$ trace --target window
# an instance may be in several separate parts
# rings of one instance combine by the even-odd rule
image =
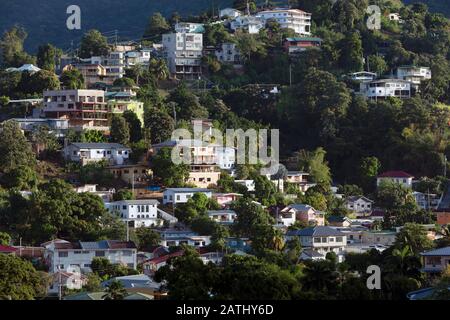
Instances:
[[[180,195],[175,196],[178,198],[176,198],[178,202],[180,199]]]
[[[321,243],[321,238],[319,237],[315,238],[314,239],[314,243]]]
[[[74,251],[74,254],[82,254],[82,251]]]
[[[68,257],[68,252],[58,252],[58,257]]]
[[[96,251],[95,254],[96,257],[104,257],[105,255],[105,251]]]
[[[328,242],[326,237],[322,237],[322,243],[327,243]]]
[[[342,242],[343,241],[343,237],[336,237],[336,242]]]
[[[91,264],[84,264],[85,269],[86,268],[90,268],[91,266]]]

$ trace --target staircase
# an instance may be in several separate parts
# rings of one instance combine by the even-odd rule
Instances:
[[[158,208],[157,210],[158,214],[159,217],[164,220],[170,222],[168,223],[174,224],[178,222],[178,219],[174,216]]]

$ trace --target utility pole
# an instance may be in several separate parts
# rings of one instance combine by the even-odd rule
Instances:
[[[19,240],[19,255],[21,258],[22,246],[22,237],[20,237]]]
[[[134,186],[135,180],[134,174],[134,171],[133,169],[132,176],[132,193],[134,197],[134,188],[135,190]]]
[[[126,240],[128,243],[129,239],[129,220],[126,220]]]
[[[289,81],[291,87],[292,85],[292,64],[290,64],[289,67]]]
[[[446,177],[447,173],[447,158],[445,154],[444,156],[444,177]]]

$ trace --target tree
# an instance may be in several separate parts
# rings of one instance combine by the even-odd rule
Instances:
[[[2,124],[2,129],[0,133],[0,171],[7,172],[20,166],[24,166],[34,168],[36,162],[35,157],[28,142],[22,133],[17,122],[13,121],[7,121]]]
[[[126,110],[122,115],[122,116],[126,121],[128,125],[130,133],[130,141],[131,143],[135,143],[141,140],[142,138],[142,124],[138,117],[137,117],[136,113],[130,110]]]
[[[368,68],[373,72],[377,73],[378,77],[382,75],[388,70],[388,66],[386,62],[383,57],[376,55],[369,55],[367,59]]]
[[[349,32],[343,40],[340,46],[342,50],[340,62],[341,67],[346,70],[352,72],[361,71],[363,68],[363,51],[361,37],[358,32]]]
[[[157,41],[160,40],[162,34],[167,33],[170,29],[170,27],[165,18],[159,12],[155,12],[150,18],[147,26],[144,33],[143,38],[145,39],[149,39],[153,41]]]
[[[305,261],[305,267],[303,271],[302,283],[305,289],[313,292],[317,295],[323,294],[327,296],[333,295],[337,290],[337,278],[338,274],[335,271],[335,266],[333,262],[328,260],[316,261]]]
[[[86,32],[83,36],[81,40],[79,56],[81,58],[89,58],[93,56],[106,56],[109,52],[109,48],[107,38],[102,35],[98,30],[93,29]]]
[[[119,115],[114,115],[111,120],[110,133],[111,141],[125,145],[127,145],[130,141],[130,131],[129,126],[125,118]]]
[[[81,89],[85,88],[85,81],[83,76],[79,70],[75,68],[72,69],[63,71],[63,72],[60,77],[61,84],[61,88],[62,87],[68,90],[77,89]]]
[[[145,110],[144,119],[145,127],[150,129],[151,143],[160,143],[170,138],[172,133],[174,129],[175,124],[173,118],[163,111],[156,108],[149,108]]]
[[[41,95],[43,91],[48,90],[55,90],[60,88],[60,82],[57,76],[53,72],[45,70],[41,70],[41,71],[34,73],[30,75],[26,75],[22,77],[22,82],[26,82],[21,86],[24,86],[24,90],[30,93],[35,94]]]
[[[40,273],[35,270],[31,263],[14,255],[8,255],[2,254],[0,257],[0,269],[2,273],[2,277],[0,277],[0,299],[9,300],[32,300],[45,295],[46,286]]]
[[[27,33],[24,28],[17,26],[13,26],[10,30],[6,30],[3,35],[0,41],[1,61],[3,66],[8,67],[19,67],[26,63],[34,63],[34,59],[23,51],[24,42],[27,37]]]
[[[249,236],[254,235],[255,227],[259,225],[265,225],[270,224],[273,220],[268,214],[260,205],[256,204],[247,198],[241,198],[237,201],[231,204],[231,209],[237,213],[237,219],[233,225],[233,229],[236,234],[242,236]]]
[[[314,152],[302,151],[299,154],[299,164],[300,170],[305,170],[309,173],[311,177],[314,182],[320,183],[331,184],[331,176],[330,169],[325,159],[326,151],[322,148],[317,148]]]
[[[113,199],[114,201],[131,200],[132,200],[135,198],[132,192],[133,191],[131,191],[127,189],[120,189],[120,190],[115,193],[114,192]]]
[[[379,160],[375,157],[367,157],[362,159],[359,168],[359,173],[361,185],[363,186],[366,191],[370,191],[374,188],[377,175],[378,175],[381,164]]]
[[[186,203],[178,205],[175,210],[175,214],[179,220],[186,223],[190,223],[194,224],[193,220],[200,217],[205,216],[207,210],[218,209],[218,205],[215,201],[208,198],[205,194],[201,193],[195,193]],[[205,223],[205,220],[197,220],[193,228],[198,227],[197,231],[212,233],[212,225],[208,223]]]
[[[81,142],[88,142],[95,143],[106,142],[106,138],[103,132],[99,130],[87,130],[83,131],[80,138]]]
[[[20,165],[7,171],[1,178],[1,182],[5,187],[10,188],[15,188],[19,190],[32,190],[36,188],[39,182],[39,178],[36,172],[32,167],[24,165]]]
[[[119,78],[115,80],[114,79],[113,86],[118,87],[120,87],[131,88],[136,86],[136,82],[131,78],[124,76],[126,77]]]
[[[139,246],[139,250],[146,251],[150,251],[152,247],[159,245],[160,239],[160,234],[151,229],[143,226],[136,229],[135,230],[136,235],[138,239]]]
[[[165,60],[161,59],[151,58],[149,64],[149,68],[148,70],[150,74],[154,81],[153,85],[154,84],[157,88],[159,81],[165,80],[169,78],[170,73]]]
[[[184,164],[177,164],[173,163],[171,156],[171,148],[161,148],[155,156],[151,159],[153,174],[160,179],[162,184],[167,187],[171,187],[175,186],[179,187],[184,185],[189,176],[189,170],[188,165]]]
[[[53,72],[55,71],[57,61],[59,60],[62,54],[62,50],[57,48],[50,44],[47,44],[39,46],[37,56],[37,65],[42,69]]]
[[[376,200],[376,204],[382,208],[390,210],[397,209],[409,203],[414,203],[414,200],[412,196],[411,191],[402,185],[397,183],[387,181],[383,181],[377,188]]]
[[[431,240],[428,238],[426,230],[420,225],[412,223],[406,223],[397,235],[395,241],[394,246],[400,250],[408,246],[413,254],[417,256],[419,253],[431,248],[432,244]]]
[[[128,294],[122,283],[120,281],[114,280],[107,287],[105,291],[107,293],[101,297],[105,300],[123,300]]]
[[[198,97],[193,94],[187,87],[183,82],[178,87],[169,94],[168,101],[176,103],[176,108],[177,116],[178,118],[190,121],[193,118],[204,118],[208,117],[208,112],[205,107],[200,105]]]
[[[8,233],[2,232],[0,232],[0,245],[2,245],[6,246],[10,245],[11,241],[11,237]]]
[[[87,284],[83,286],[83,290],[84,289],[89,292],[95,292],[100,291],[103,289],[101,285],[101,278],[95,273],[89,273],[87,276]]]

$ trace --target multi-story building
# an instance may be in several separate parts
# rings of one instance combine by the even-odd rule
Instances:
[[[403,99],[411,97],[411,82],[405,80],[395,79],[382,79],[378,80],[372,80],[374,81],[360,83],[360,93],[367,98],[375,100],[380,99],[384,99],[390,97],[395,97]]]
[[[72,243],[61,239],[56,239],[45,243],[41,245],[45,248],[44,259],[49,268],[49,271],[53,273],[60,271],[71,272],[80,272],[85,273],[92,272],[91,264],[94,257],[106,258],[113,264],[120,264],[133,269],[137,268],[137,249],[135,244],[131,242],[112,240],[104,240],[96,242],[84,242],[80,241]]]
[[[105,96],[107,100],[107,104],[109,113],[114,114],[121,114],[126,111],[133,111],[141,123],[142,127],[144,123],[144,103],[134,99],[133,95],[128,92],[106,92]]]
[[[116,143],[71,143],[65,147],[63,151],[66,160],[77,162],[79,162],[83,165],[93,162],[98,162],[105,161],[112,165],[119,165],[123,164],[128,160],[131,149],[120,144]]]
[[[177,23],[176,23],[174,28],[176,33],[204,33],[205,31],[204,24],[200,23],[184,22],[179,22]]]
[[[105,67],[106,71],[108,77],[110,77],[114,79],[118,79],[123,77],[125,73],[125,65],[126,67],[125,60],[126,60],[125,53],[127,51],[123,51],[115,50],[117,51],[112,51],[107,54],[109,55],[103,56],[97,56],[91,57],[91,64],[99,64]]]
[[[128,200],[116,201],[105,204],[106,208],[112,213],[117,215],[121,220],[131,222],[130,226],[136,228],[143,226],[148,227],[153,226],[157,226],[161,224],[162,220],[158,218],[158,209],[157,207],[159,203],[157,200],[144,199],[142,200]]]
[[[418,89],[422,81],[431,79],[432,75],[430,67],[407,66],[401,66],[397,68],[395,76],[398,79],[409,81],[416,90]]]
[[[216,57],[220,62],[232,64],[238,64],[241,62],[241,58],[239,50],[236,45],[237,44],[228,42],[226,43],[222,43],[220,47],[215,50],[215,55]]]
[[[68,119],[53,119],[31,118],[14,118],[10,120],[17,122],[19,124],[20,128],[24,133],[29,134],[35,133],[41,127],[48,127],[49,131],[53,133],[58,137],[64,137],[69,127]]]
[[[281,28],[288,28],[294,30],[296,34],[308,36],[311,35],[311,14],[298,9],[293,9],[278,8],[271,10],[265,10],[257,13],[257,16],[261,17],[265,24],[270,20],[275,20],[279,24]]]
[[[142,49],[138,49],[130,51],[125,52],[125,67],[130,68],[136,65],[140,64],[144,66],[148,66],[151,58],[151,49],[147,48],[140,48]]]
[[[92,130],[109,131],[109,115],[108,108],[105,101],[104,91],[100,90],[54,90],[50,91],[44,91],[43,106],[42,111],[46,118],[61,119],[67,119],[69,122],[69,127],[77,130],[90,129]]]
[[[112,77],[108,77],[107,70],[103,65],[99,64],[92,64],[70,64],[64,67],[62,71],[68,71],[76,69],[83,75],[84,81],[87,88],[93,88],[99,83],[103,83],[107,85],[112,85],[115,79]]]
[[[412,181],[414,177],[408,173],[407,173],[403,171],[387,171],[377,176],[377,186],[379,186],[384,182],[388,182],[397,183],[402,185],[407,188],[412,188]]]
[[[249,33],[250,34],[255,34],[259,33],[260,30],[264,28],[265,24],[265,23],[262,18],[258,16],[241,15],[239,16],[238,16],[230,22],[230,28],[235,31],[238,30],[242,30]]]
[[[285,182],[292,184],[297,187],[299,191],[304,192],[305,192],[311,187],[315,186],[317,184],[313,183],[309,183],[307,179],[309,175],[309,173],[307,173],[299,171],[288,171],[286,178],[285,177]]]
[[[175,77],[181,79],[198,79],[201,75],[202,52],[203,48],[203,35],[200,33],[194,33],[176,32],[174,33],[164,34],[162,38],[163,50],[168,66],[170,73]]]
[[[333,228],[326,226],[316,226],[298,230],[287,231],[286,238],[288,240],[298,237],[303,248],[312,250],[321,255],[325,258],[328,252],[333,252],[337,254],[339,261],[342,261],[344,252],[347,245],[347,238],[345,234]]]
[[[302,221],[310,225],[324,226],[325,222],[325,213],[321,211],[314,209],[312,206],[304,204],[291,204],[284,208],[280,213],[284,223],[288,226],[295,223],[297,221]]]
[[[345,204],[346,208],[352,212],[360,214],[361,213],[365,214],[369,214],[372,210],[373,201],[363,196],[350,196],[345,199]]]
[[[167,204],[171,203],[175,205],[179,203],[185,203],[197,193],[201,193],[205,194],[208,198],[212,198],[212,190],[208,189],[200,188],[167,188],[163,193],[163,204]]]

